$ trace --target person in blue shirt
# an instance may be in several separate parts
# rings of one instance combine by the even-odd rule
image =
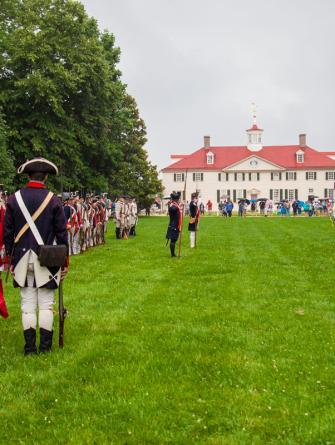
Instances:
[[[230,217],[232,216],[232,213],[234,206],[233,202],[228,198],[228,200],[227,200],[225,208],[226,208],[227,215]]]

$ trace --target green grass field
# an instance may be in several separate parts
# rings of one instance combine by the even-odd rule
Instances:
[[[221,218],[202,218],[197,249],[192,251],[188,246],[188,232],[184,231],[182,259],[171,259],[164,240],[167,218],[140,219],[137,238],[126,241],[115,241],[112,224],[106,244],[72,260],[71,271],[64,287],[64,296],[69,313],[65,328],[65,348],[60,352],[55,345],[53,354],[24,358],[21,353],[23,347],[18,292],[7,286],[6,292],[11,318],[0,322],[0,444],[185,444],[228,445],[243,444],[335,444],[335,340],[334,259],[335,231],[327,218],[253,218],[225,220]]]

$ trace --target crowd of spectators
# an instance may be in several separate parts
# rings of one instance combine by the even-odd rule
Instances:
[[[237,204],[237,210],[238,216],[245,217],[247,213],[254,215],[273,216],[271,215],[288,216],[313,216],[328,215],[332,210],[333,204],[331,200],[327,199],[316,199],[312,197],[306,201],[296,200],[283,200],[279,202],[275,202],[270,199],[260,199],[256,200],[240,199]],[[231,217],[234,208],[234,204],[228,197],[226,200],[222,201],[218,204],[219,214],[225,217]]]

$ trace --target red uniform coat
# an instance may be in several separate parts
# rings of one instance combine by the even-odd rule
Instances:
[[[2,267],[5,263],[5,256],[3,238],[3,228],[4,224],[5,210],[4,208],[0,206],[0,267]],[[8,316],[8,313],[5,300],[4,298],[2,282],[1,275],[0,277],[0,315],[5,318],[9,317]]]

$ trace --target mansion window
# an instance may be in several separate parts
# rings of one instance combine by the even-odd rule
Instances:
[[[300,149],[296,153],[296,162],[299,163],[304,163],[304,151]]]
[[[334,189],[325,189],[324,192],[324,197],[327,198],[334,199]]]
[[[306,174],[306,180],[316,180],[317,178],[317,172],[309,171],[307,171]]]
[[[221,192],[221,196],[224,196],[226,198],[228,196],[230,196],[230,190],[226,189],[222,189]]]
[[[270,199],[274,200],[276,202],[286,199],[291,200],[298,199],[298,189],[270,189]]]
[[[174,182],[184,182],[185,178],[185,177],[184,173],[174,173]]]
[[[217,190],[217,201],[218,203],[222,200],[229,198],[230,198],[230,193],[232,192],[228,189],[220,189],[222,190]]]
[[[335,172],[333,171],[328,171],[330,172],[326,172],[325,175],[325,179],[328,180],[333,180],[334,182],[335,178]]]
[[[203,173],[195,172],[197,173],[193,173],[193,182],[199,182],[203,181],[204,175]]]
[[[214,164],[214,154],[212,153],[208,153],[207,156],[207,164],[209,165]]]
[[[256,172],[252,172],[250,173],[249,174],[249,181],[259,181],[260,179],[260,173]]]
[[[245,181],[245,173],[235,173],[234,176],[235,181]]]
[[[222,172],[218,173],[218,180],[219,182],[224,181],[229,181],[229,173],[220,173]]]
[[[275,201],[279,201],[280,197],[280,190],[278,189],[273,189],[273,200]]]
[[[313,188],[309,188],[308,191],[308,193],[311,193],[309,194],[314,193],[314,189]]]
[[[288,189],[288,198],[289,200],[293,200],[295,197],[295,189]]]
[[[274,181],[280,181],[282,178],[282,173],[280,172],[272,172],[271,175],[271,180]]]
[[[246,198],[247,196],[247,190],[245,189],[238,189],[240,190],[233,189],[232,192],[232,198],[233,202],[237,202],[238,200],[242,198]],[[231,198],[231,195],[230,196]]]
[[[296,180],[297,178],[297,173],[295,172],[286,172],[286,180]]]

